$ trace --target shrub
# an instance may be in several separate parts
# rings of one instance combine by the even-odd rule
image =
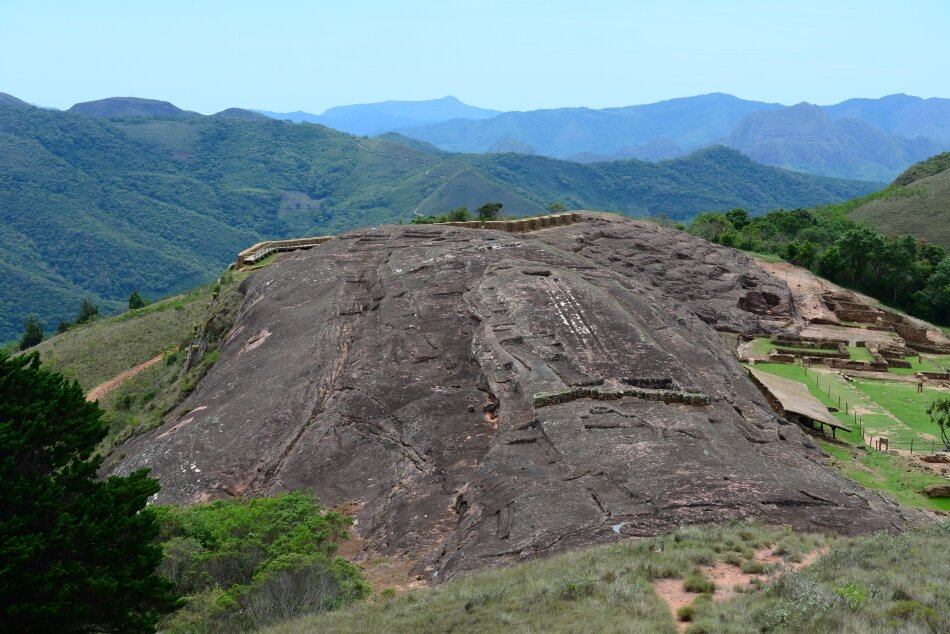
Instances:
[[[139,294],[138,290],[133,290],[128,299],[128,307],[130,310],[137,309],[145,307],[149,303]]]
[[[370,593],[357,567],[334,555],[337,541],[345,538],[348,519],[336,513],[328,512],[310,495],[296,492],[277,495],[270,498],[223,500],[186,507],[159,507],[165,551],[161,573],[175,584],[176,590],[197,597],[166,625],[170,631],[224,631],[253,629],[298,615],[334,609]]]
[[[574,600],[592,595],[596,586],[595,580],[588,577],[562,579],[557,582],[557,592],[559,597],[566,600]]]
[[[849,607],[853,610],[858,608],[864,603],[866,596],[866,590],[862,585],[855,582],[851,582],[845,586],[836,588],[834,593],[845,600]]]
[[[888,625],[896,628],[903,627],[907,621],[913,621],[926,624],[932,631],[938,631],[940,624],[940,616],[937,611],[916,601],[910,600],[903,600],[897,602],[887,610],[887,616],[894,621]]]
[[[685,591],[693,593],[707,594],[711,594],[715,592],[715,584],[703,574],[699,571],[695,571],[685,578],[683,586]]]
[[[676,615],[678,621],[685,622],[689,622],[693,620],[696,611],[695,607],[691,604],[682,606],[677,610]]]

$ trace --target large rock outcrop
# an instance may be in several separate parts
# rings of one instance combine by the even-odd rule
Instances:
[[[591,217],[578,224],[522,236],[442,226],[388,227],[356,231],[265,268],[246,281],[244,306],[216,364],[191,397],[159,428],[120,447],[119,473],[146,466],[162,480],[158,503],[263,494],[286,489],[311,488],[326,504],[356,507],[357,528],[367,551],[412,559],[429,579],[574,546],[663,531],[687,523],[747,518],[843,532],[870,531],[903,525],[901,510],[822,467],[818,449],[798,427],[777,419],[711,325],[734,332],[764,327],[790,311],[788,291],[741,255],[675,231],[617,218]]]

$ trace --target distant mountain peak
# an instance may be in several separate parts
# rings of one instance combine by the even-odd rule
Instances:
[[[98,117],[126,117],[149,116],[193,116],[199,113],[183,110],[168,102],[159,100],[133,97],[112,97],[88,102],[77,103],[70,108],[69,112]]]
[[[251,120],[265,120],[269,118],[266,115],[250,110],[239,108],[228,108],[212,115],[212,116],[220,118],[242,119]]]
[[[34,106],[7,93],[0,92],[0,106],[6,106],[20,108],[33,108]]]
[[[393,100],[373,103],[357,104],[333,107],[318,115],[299,111],[290,113],[280,113],[258,110],[257,112],[273,118],[289,120],[295,122],[321,124],[342,131],[359,135],[376,135],[418,126],[443,122],[456,119],[471,120],[480,120],[497,116],[500,112],[475,107],[466,104],[453,96],[449,95],[441,98],[419,101],[403,101]]]

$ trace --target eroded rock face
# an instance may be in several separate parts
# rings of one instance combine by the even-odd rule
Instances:
[[[570,547],[665,531],[685,523],[747,518],[846,532],[871,531],[903,524],[900,510],[822,467],[817,448],[799,429],[776,418],[709,323],[733,332],[761,328],[790,310],[789,292],[740,255],[677,232],[621,219],[592,218],[581,223],[522,236],[438,226],[391,227],[354,232],[265,268],[247,281],[245,305],[217,363],[197,389],[163,427],[125,443],[117,472],[149,466],[162,482],[159,503],[303,488],[314,490],[324,503],[358,506],[356,527],[370,552],[411,558],[428,578],[447,578],[458,572]]]

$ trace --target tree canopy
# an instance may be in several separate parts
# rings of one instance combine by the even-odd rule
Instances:
[[[931,420],[938,428],[940,432],[941,440],[949,452],[950,450],[950,398],[942,398],[931,402],[926,411]]]
[[[11,357],[0,351],[0,563],[0,629],[19,632],[152,631],[161,613],[173,609],[177,602],[170,592],[171,584],[154,574],[162,559],[162,548],[154,542],[160,530],[154,512],[146,506],[148,498],[159,490],[158,482],[141,469],[125,477],[95,478],[102,460],[94,451],[107,432],[98,403],[87,402],[79,385],[41,367],[38,354]]]
[[[941,324],[950,324],[950,259],[944,249],[906,235],[891,237],[837,215],[807,209],[777,210],[752,218],[742,209],[734,209],[726,213],[709,212],[698,215],[689,226],[689,231],[711,241],[745,250],[779,255],[790,263],[811,269],[829,280],[868,294],[890,305]]]
[[[476,211],[479,221],[491,221],[497,219],[502,208],[503,204],[499,202],[489,202],[479,207]]]

